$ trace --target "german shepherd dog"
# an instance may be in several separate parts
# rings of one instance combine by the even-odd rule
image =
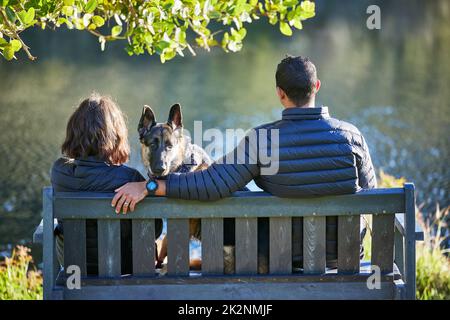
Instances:
[[[157,123],[154,111],[148,105],[144,105],[138,127],[139,138],[141,143],[141,154],[144,165],[148,171],[148,175],[160,179],[164,179],[169,173],[180,172],[190,172],[204,169],[211,165],[212,161],[205,151],[200,147],[191,143],[190,138],[183,134],[183,126],[181,106],[177,103],[170,108],[169,116],[167,122],[163,123]],[[190,219],[189,224],[190,232],[190,236],[195,238],[201,241],[201,228],[200,219]],[[163,261],[166,255],[166,242],[163,238],[158,258],[159,264]],[[196,270],[199,262],[195,262],[191,261],[191,266]]]

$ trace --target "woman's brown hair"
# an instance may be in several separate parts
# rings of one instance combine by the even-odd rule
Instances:
[[[128,132],[123,114],[117,105],[110,97],[102,96],[94,92],[90,97],[82,101],[70,118],[67,125],[65,140],[61,148],[62,153],[67,157],[72,159],[93,156],[110,164],[117,165],[125,163],[129,158],[130,149],[127,136]]]

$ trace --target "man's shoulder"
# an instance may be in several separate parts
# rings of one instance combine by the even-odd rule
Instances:
[[[283,120],[278,120],[271,122],[262,124],[252,129],[258,131],[256,130],[267,129],[265,130],[271,129],[278,128],[280,124],[281,124]]]
[[[350,133],[355,136],[362,137],[362,135],[360,131],[356,126],[349,122],[335,118],[329,118],[325,119],[330,125],[332,127],[336,130],[337,130]]]

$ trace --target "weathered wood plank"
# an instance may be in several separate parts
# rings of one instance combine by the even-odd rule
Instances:
[[[189,275],[189,238],[190,240],[189,231],[189,219],[181,219],[168,219],[167,222],[168,256],[168,275]]]
[[[69,219],[64,222],[64,269],[68,270],[67,268],[72,265],[78,266],[80,268],[81,276],[86,276],[87,272],[86,263],[86,220],[76,219],[73,220]]]
[[[394,227],[394,221],[395,217],[392,213],[391,215],[374,215],[372,222],[372,265],[379,266],[381,273],[389,273],[393,272]]]
[[[133,275],[140,276],[155,276],[155,219],[141,220],[136,220],[136,219],[132,221],[132,233]]]
[[[99,276],[110,277],[117,277],[121,275],[121,245],[120,220],[98,220],[98,264]]]
[[[256,274],[258,266],[257,263],[257,236],[258,232],[257,227],[257,218],[236,218],[235,223],[235,227],[236,247],[235,252],[236,274]]]
[[[406,287],[406,299],[414,300],[416,296],[416,257],[415,226],[415,217],[416,213],[415,204],[415,196],[414,185],[410,183],[406,183],[404,186],[405,192],[405,261]]]
[[[297,282],[279,283],[234,283],[212,284],[200,284],[196,285],[184,284],[143,285],[117,286],[82,286],[81,290],[65,290],[64,295],[65,299],[111,299],[152,300],[193,300],[197,299],[204,300],[272,300],[276,299],[289,300],[319,300],[336,299],[340,300],[385,299],[394,299],[394,282],[381,282],[380,289],[368,291],[366,281],[357,282],[295,283]]]
[[[224,256],[223,252],[224,230],[224,224],[223,219],[219,218],[205,218],[201,220],[202,238],[202,274],[223,274],[224,270]]]
[[[43,230],[44,234],[43,255],[44,266],[43,273],[44,278],[43,281],[43,298],[46,300],[52,299],[52,291],[54,287],[56,275],[55,264],[56,257],[55,254],[54,231],[54,218],[53,195],[53,189],[48,187],[43,189]]]
[[[269,270],[271,274],[288,274],[292,272],[292,222],[290,217],[283,217],[281,218],[270,218],[270,247]]]
[[[326,217],[305,217],[303,223],[304,234],[303,237],[304,246],[303,250],[304,260],[304,274],[324,273],[326,266]]]
[[[360,244],[360,216],[355,215],[353,216],[338,216],[338,273],[358,273],[360,264],[359,262]]]
[[[375,189],[347,195],[328,196],[309,198],[278,198],[262,192],[238,192],[232,197],[226,198],[213,202],[206,202],[171,199],[163,197],[147,197],[138,205],[131,218],[183,218],[188,217],[192,218],[235,217],[237,212],[241,211],[244,205],[246,217],[279,217],[281,207],[283,216],[299,217],[312,215],[317,216],[359,214],[363,213],[372,214],[376,213],[385,214],[404,212],[404,188],[393,188],[391,189]],[[130,219],[132,215],[116,215],[110,204],[113,194],[91,193],[57,193],[55,201],[55,212],[58,218],[114,219]]]

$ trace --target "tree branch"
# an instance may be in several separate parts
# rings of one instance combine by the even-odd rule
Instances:
[[[20,41],[21,44],[23,49],[26,53],[29,59],[33,61],[37,59],[37,57],[33,56],[29,50],[29,48],[21,38],[15,29],[10,25],[8,20],[3,11],[4,10],[0,10],[0,13],[5,23],[11,34],[9,35],[8,36]]]

